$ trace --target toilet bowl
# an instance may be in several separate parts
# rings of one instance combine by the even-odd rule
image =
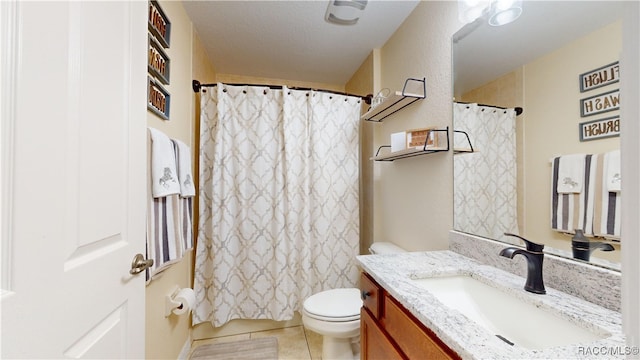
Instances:
[[[304,301],[302,315],[302,320],[304,327],[323,336],[322,359],[354,360],[355,356],[359,357],[360,310],[362,306],[359,288],[339,288],[320,292],[311,296]]]
[[[360,359],[360,312],[362,305],[359,288],[340,288],[323,291],[315,294],[306,299],[303,304],[302,321],[305,328],[323,336],[322,359],[327,360],[333,359],[346,360]],[[404,252],[402,249],[390,243],[374,243],[369,250],[373,254]]]

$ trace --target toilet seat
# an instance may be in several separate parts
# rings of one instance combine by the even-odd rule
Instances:
[[[311,296],[304,301],[303,306],[303,311],[310,317],[319,320],[330,322],[345,322],[359,320],[360,316],[360,310],[362,306],[362,301],[360,297],[360,290],[356,288],[339,288],[320,292]]]

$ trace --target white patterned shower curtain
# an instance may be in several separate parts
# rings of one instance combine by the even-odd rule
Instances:
[[[459,153],[454,156],[454,229],[460,231],[474,234],[489,238],[513,242],[515,239],[505,237],[503,232],[518,233],[517,210],[517,170],[515,109],[503,109],[475,104],[454,103],[454,129],[468,133],[474,153]],[[460,133],[454,133],[454,148],[466,147],[468,140]]]
[[[312,91],[218,84],[202,93],[200,144],[200,217],[195,264],[194,287],[198,304],[193,311],[193,323],[211,322],[215,328],[233,319],[259,319],[288,320],[301,309],[304,299],[316,292],[332,288],[357,286],[358,272],[355,260],[359,247],[359,132],[360,98]]]

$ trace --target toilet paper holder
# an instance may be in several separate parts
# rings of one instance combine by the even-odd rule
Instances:
[[[181,288],[177,286],[175,286],[173,291],[170,295],[166,295],[165,298],[165,317],[168,317],[173,313],[175,309],[181,309],[185,306],[189,306],[185,304],[184,304],[180,301],[176,300],[175,298],[178,294],[180,292]]]

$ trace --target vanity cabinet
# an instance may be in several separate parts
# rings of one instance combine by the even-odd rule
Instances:
[[[361,274],[361,291],[363,299],[363,307],[361,311],[361,359],[461,359],[458,355],[449,348],[430,330],[418,320],[396,300],[390,295],[366,273]]]

